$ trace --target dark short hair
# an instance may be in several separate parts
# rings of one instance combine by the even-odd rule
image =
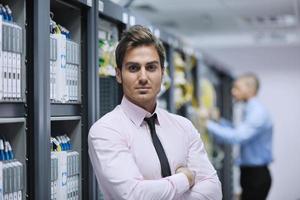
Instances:
[[[124,58],[127,51],[134,48],[142,46],[154,46],[159,56],[161,67],[164,68],[165,54],[165,50],[163,45],[161,41],[157,38],[155,36],[148,28],[140,25],[136,25],[131,27],[126,31],[122,34],[121,40],[119,42],[115,51],[116,63],[118,67],[121,71]]]

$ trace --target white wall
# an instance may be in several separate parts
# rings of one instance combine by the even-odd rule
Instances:
[[[300,180],[300,69],[292,68],[277,68],[273,71],[271,67],[266,70],[257,70],[262,83],[261,91],[259,97],[265,104],[273,116],[274,126],[274,144],[273,148],[274,152],[274,161],[271,167],[272,176],[273,180],[272,185],[268,200],[300,200],[300,186],[299,188]]]

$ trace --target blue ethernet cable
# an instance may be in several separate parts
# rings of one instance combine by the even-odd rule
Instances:
[[[59,136],[57,137],[59,141],[62,148],[62,151],[65,151],[66,150],[65,145],[61,137]]]
[[[5,160],[4,149],[4,144],[2,139],[0,139],[0,161],[1,161]]]
[[[66,145],[62,137],[63,136],[57,136],[59,137],[62,148],[63,151],[66,151],[67,149]]]
[[[7,18],[7,13],[5,8],[1,3],[1,6],[0,7],[3,18],[4,21],[7,21],[8,17]]]
[[[66,142],[64,138],[64,136],[60,136],[62,142],[64,146],[64,150],[67,151],[68,149]]]
[[[8,150],[7,141],[4,141],[4,160],[9,160],[10,156],[9,158]]]
[[[64,135],[64,140],[68,151],[69,149],[70,151],[70,147],[68,137],[67,135]]]
[[[5,6],[7,12],[8,18],[8,20],[9,22],[13,22],[13,19],[12,12],[8,5]]]
[[[72,148],[71,141],[70,139],[67,135],[65,136],[66,138],[69,150],[73,149]]]
[[[61,138],[63,142],[65,151],[69,150],[68,149],[68,147],[65,140],[63,136],[61,136]]]
[[[69,149],[65,135],[61,136],[61,137],[65,147],[66,152],[68,149],[69,151]]]
[[[10,160],[14,159],[14,154],[12,150],[11,144],[8,142],[8,150],[9,158]]]

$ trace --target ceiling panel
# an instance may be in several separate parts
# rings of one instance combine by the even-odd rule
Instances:
[[[289,69],[294,69],[299,68],[300,58],[300,45],[271,45],[266,46],[248,46],[247,48],[241,47],[216,48],[206,49],[205,53],[211,56],[211,57],[219,62],[224,64],[224,66],[234,73],[240,73],[252,71],[258,72],[260,71],[274,69],[272,70]]]
[[[200,48],[213,57],[226,65],[233,70],[240,69],[248,70],[256,68],[260,69],[264,67],[281,67],[285,65],[295,67],[299,65],[300,61],[300,47],[299,4],[300,0],[184,0],[135,0],[131,8],[140,13],[151,21],[172,32],[177,35],[181,35],[187,42],[195,48]],[[146,6],[144,5],[152,6],[156,11],[151,10],[139,9],[139,6]]]
[[[137,11],[155,23],[164,26],[170,30],[176,30],[180,33],[186,35],[191,35],[216,32],[220,33],[225,32],[232,31],[233,33],[241,31],[251,31],[255,28],[260,29],[266,25],[260,25],[260,21],[272,20],[276,17],[285,14],[296,16],[295,1],[289,0],[284,1],[280,0],[250,1],[226,0],[188,0],[184,1],[176,0],[168,0],[160,1],[156,0],[152,1],[146,0],[135,0],[131,8]],[[148,11],[144,9],[138,9],[142,5],[149,5],[156,9],[155,13],[152,10]],[[278,27],[270,27],[274,29]]]
[[[177,13],[181,11],[183,12],[190,11],[200,11],[204,10],[204,11],[208,10],[212,10],[217,8],[221,5],[219,1],[217,0],[184,0],[186,1],[178,0],[135,0],[132,5],[132,7],[137,7],[143,5],[150,5],[161,11],[170,11],[177,12]]]
[[[249,1],[225,0],[220,1],[221,3],[222,1],[224,5],[231,9],[235,12],[244,15],[259,15],[278,14],[295,13],[295,0],[260,0],[262,1],[256,0]]]
[[[136,7],[133,7],[136,11],[148,18],[156,24],[162,25],[168,30],[175,31],[181,34],[186,35],[193,35],[201,33],[210,33],[216,31],[222,30],[227,31],[233,30],[238,28],[239,24],[235,17],[230,10],[217,0],[205,1],[196,1],[193,0],[189,1],[161,1],[161,4],[155,5],[155,0],[154,2],[140,1],[135,1],[134,6],[150,4],[158,11],[154,13],[150,11],[145,10],[141,10]],[[174,3],[170,5],[170,3]]]

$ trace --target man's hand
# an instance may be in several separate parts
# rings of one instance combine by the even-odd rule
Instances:
[[[178,167],[175,172],[177,175],[177,173],[181,173],[185,174],[188,179],[190,187],[190,188],[193,187],[194,183],[195,185],[195,172],[185,167],[181,167],[183,166],[179,167]]]
[[[210,118],[210,111],[204,107],[201,107],[199,111],[199,114],[200,120],[205,121]]]
[[[218,108],[216,107],[215,107],[211,109],[210,114],[210,118],[214,121],[218,122],[220,119],[220,112]]]

